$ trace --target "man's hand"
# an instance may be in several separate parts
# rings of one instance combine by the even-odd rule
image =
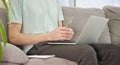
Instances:
[[[70,28],[63,27],[59,27],[57,28],[53,31],[46,34],[47,36],[45,37],[47,37],[49,41],[53,41],[64,40],[70,40],[73,36],[74,33],[72,29]]]

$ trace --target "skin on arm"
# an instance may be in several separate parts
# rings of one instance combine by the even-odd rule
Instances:
[[[10,42],[16,45],[24,45],[37,44],[39,42],[41,42],[48,41],[48,40],[45,35],[45,34],[38,35],[36,34],[37,35],[27,34],[20,33],[22,25],[17,23],[12,23],[8,25],[9,38]]]
[[[8,25],[9,38],[10,42],[16,45],[31,45],[36,44],[40,42],[52,41],[63,40],[70,40],[71,39],[73,35],[73,31],[71,29],[63,27],[59,27],[54,30],[54,31],[43,34],[24,34],[20,32],[22,27],[22,24],[14,23],[12,23]],[[60,23],[60,26],[62,26],[62,23]]]

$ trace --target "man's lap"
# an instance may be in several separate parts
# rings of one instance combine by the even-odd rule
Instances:
[[[31,55],[32,54],[33,55],[37,55],[35,54],[40,55],[55,55],[56,57],[65,58],[70,60],[72,60],[70,59],[75,60],[79,58],[83,58],[81,57],[86,55],[84,54],[88,54],[88,52],[93,53],[93,55],[95,51],[94,50],[90,45],[83,44],[79,45],[46,45],[48,44],[38,47],[40,45],[36,45],[27,53]]]

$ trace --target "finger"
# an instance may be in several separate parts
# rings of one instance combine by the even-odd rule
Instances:
[[[60,34],[64,34],[73,35],[75,33],[71,31],[59,31]]]
[[[67,35],[63,34],[62,37],[71,37],[71,35]]]
[[[67,32],[64,32],[67,34],[74,35],[74,33],[72,29],[70,28],[67,29],[69,30],[63,30]]]
[[[68,40],[70,38],[66,37],[61,37],[61,40]]]
[[[62,34],[71,35],[73,33],[69,31],[61,31],[58,33]]]
[[[69,28],[69,31],[72,33],[70,34],[74,34],[74,32],[72,28]]]
[[[62,36],[67,39],[65,40],[69,40],[72,39],[73,36],[67,35]]]
[[[63,27],[59,27],[58,29],[62,31],[69,31],[69,28]]]

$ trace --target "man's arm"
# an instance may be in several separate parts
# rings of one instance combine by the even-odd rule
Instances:
[[[8,25],[9,39],[12,44],[19,45],[31,45],[36,44],[40,42],[50,41],[65,40],[70,40],[72,35],[73,35],[73,33],[69,28],[61,27],[56,28],[54,31],[43,34],[26,34],[20,33],[22,25],[20,24],[14,23],[12,23]]]
[[[21,24],[13,23],[8,25],[9,27],[7,28],[9,28],[8,32],[9,30],[9,39],[11,43],[18,45],[26,45],[35,44],[40,42],[49,41],[45,34],[31,35],[33,34],[26,34],[20,33],[22,25]]]

